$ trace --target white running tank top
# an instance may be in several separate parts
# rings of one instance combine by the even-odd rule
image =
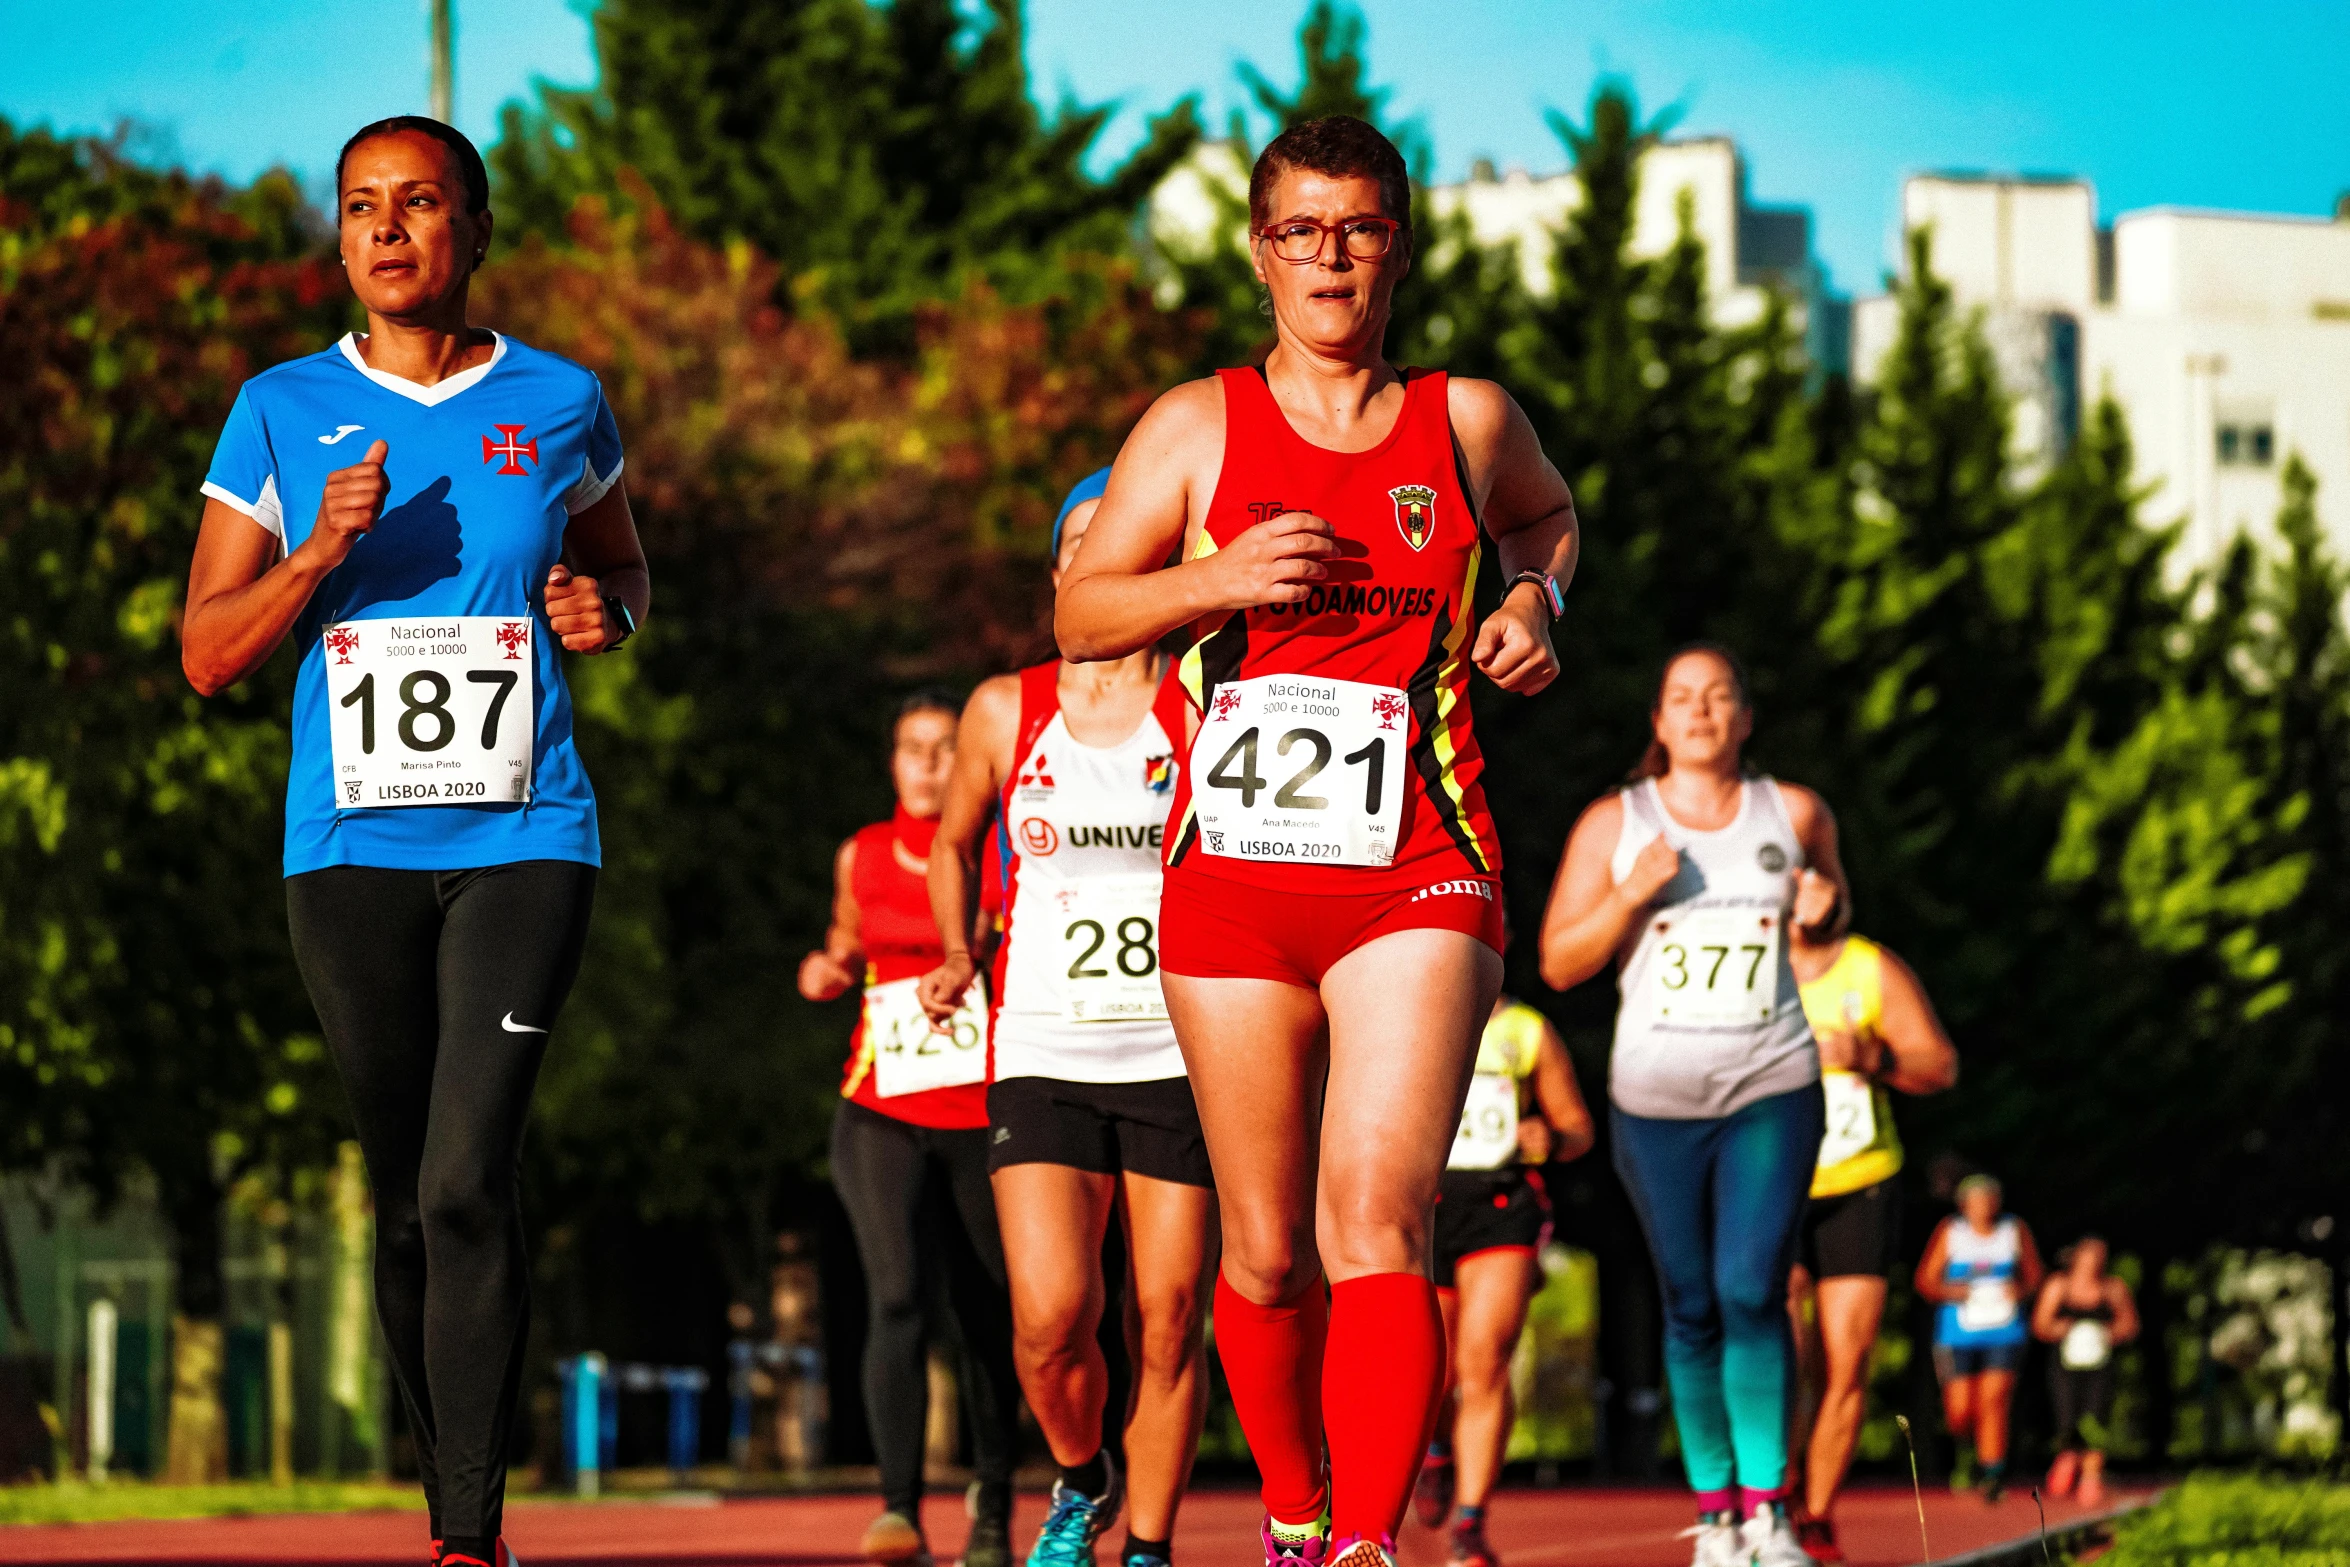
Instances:
[[[1660,835],[1682,854],[1682,867],[1652,907],[1619,977],[1620,1001],[1610,1072],[1610,1100],[1628,1114],[1659,1119],[1718,1119],[1766,1098],[1798,1090],[1820,1078],[1816,1044],[1804,1014],[1784,932],[1804,856],[1777,783],[1758,776],[1743,783],[1738,814],[1728,826],[1712,832],[1694,831],[1671,819],[1651,779],[1622,791],[1622,829],[1610,864],[1614,881],[1622,883],[1643,847]]]
[[[1023,672],[1022,739],[1000,813],[1003,858],[1012,883],[1002,962],[1002,1005],[995,1024],[995,1078],[1029,1076],[1088,1083],[1142,1082],[1186,1075],[1160,990],[1156,957],[1164,831],[1180,758],[1166,721],[1173,703],[1158,701],[1129,738],[1115,747],[1088,747],[1072,737],[1057,703],[1057,663]]]

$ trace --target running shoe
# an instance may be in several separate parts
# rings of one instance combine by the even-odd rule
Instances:
[[[1813,1567],[1813,1558],[1804,1550],[1784,1504],[1770,1503],[1760,1507],[1746,1519],[1739,1531],[1739,1548],[1742,1559],[1753,1567]]]
[[[1149,1551],[1134,1550],[1127,1553],[1123,1559],[1121,1567],[1171,1567],[1168,1558]]]
[[[1358,1534],[1345,1539],[1332,1541],[1330,1547],[1330,1567],[1395,1567],[1392,1538],[1383,1535],[1376,1539]]]
[[[1013,1560],[1010,1537],[1011,1498],[1007,1489],[990,1490],[974,1483],[967,1498],[971,1526],[958,1567],[1011,1567]]]
[[[1442,1448],[1432,1445],[1425,1457],[1414,1489],[1414,1507],[1419,1523],[1432,1530],[1441,1528],[1449,1517],[1455,1498],[1456,1474],[1451,1454]]]
[[[1680,1537],[1694,1541],[1691,1567],[1750,1567],[1749,1557],[1743,1549],[1739,1529],[1727,1511],[1701,1513],[1695,1526],[1681,1532]]]
[[[1099,1538],[1115,1521],[1123,1500],[1123,1479],[1116,1462],[1106,1451],[1101,1455],[1106,1477],[1103,1494],[1089,1497],[1056,1479],[1050,1493],[1048,1515],[1027,1558],[1027,1567],[1095,1567],[1094,1547]]]
[[[1811,1558],[1825,1567],[1834,1567],[1848,1560],[1838,1541],[1834,1522],[1831,1518],[1808,1517],[1796,1523],[1797,1541]]]
[[[891,1511],[880,1515],[869,1524],[860,1541],[859,1552],[866,1560],[878,1563],[927,1563],[929,1558],[924,1538],[916,1524],[904,1514]]]
[[[437,1567],[521,1567],[520,1561],[501,1538],[494,1549],[495,1562],[486,1562],[469,1554],[459,1553],[454,1554],[446,1553],[440,1542],[434,1541]]]
[[[1986,1471],[1985,1479],[1981,1489],[1982,1500],[1988,1505],[1998,1505],[2005,1495],[2005,1475],[2001,1469],[1991,1469]]]
[[[1483,1517],[1463,1518],[1453,1527],[1448,1555],[1448,1567],[1499,1567],[1498,1558],[1485,1536]]]
[[[2069,1498],[2073,1493],[2080,1469],[2079,1456],[2075,1450],[2067,1449],[2057,1454],[2046,1476],[2043,1489],[2046,1495],[2053,1499]]]
[[[1321,1567],[1327,1559],[1330,1540],[1330,1515],[1326,1508],[1310,1533],[1295,1536],[1276,1533],[1273,1520],[1267,1514],[1260,1530],[1266,1567]]]

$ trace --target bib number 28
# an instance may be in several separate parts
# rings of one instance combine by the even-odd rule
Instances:
[[[1409,733],[1409,708],[1402,691],[1363,683],[1292,676],[1264,676],[1219,686],[1195,743],[1194,762],[1201,785],[1195,797],[1205,850],[1229,858],[1353,865],[1386,865],[1394,860],[1402,805],[1400,770]]]
[[[440,617],[343,622],[327,627],[322,637],[337,810],[457,803],[517,803],[529,800],[536,725],[532,620],[497,617]]]

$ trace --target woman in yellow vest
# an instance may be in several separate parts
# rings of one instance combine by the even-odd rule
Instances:
[[[1816,943],[1797,925],[1790,950],[1804,1009],[1820,1049],[1827,1121],[1789,1289],[1806,1406],[1815,1411],[1807,1444],[1802,1441],[1804,1515],[1797,1523],[1798,1538],[1814,1560],[1833,1564],[1845,1559],[1836,1539],[1831,1509],[1852,1458],[1865,1411],[1866,1370],[1886,1303],[1889,1276],[1898,1265],[1900,1196],[1895,1179],[1904,1157],[1892,1113],[1891,1091],[1920,1095],[1947,1090],[1957,1078],[1958,1056],[1913,971],[1892,952],[1858,934]]]
[[[1449,1567],[1499,1567],[1484,1532],[1486,1505],[1500,1472],[1512,1419],[1509,1368],[1540,1273],[1535,1259],[1551,1219],[1539,1167],[1576,1160],[1591,1149],[1596,1134],[1563,1041],[1542,1013],[1505,995],[1498,997],[1483,1031],[1470,1087],[1435,1209],[1433,1273],[1447,1332],[1450,1401],[1439,1413],[1437,1431],[1414,1494],[1419,1518],[1428,1528],[1442,1527],[1459,1499],[1448,1551]]]

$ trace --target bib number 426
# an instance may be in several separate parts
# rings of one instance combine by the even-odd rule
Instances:
[[[1194,760],[1200,785],[1194,800],[1207,853],[1230,858],[1352,865],[1386,865],[1395,858],[1402,803],[1399,770],[1409,735],[1409,708],[1402,691],[1358,682],[1266,675],[1219,686],[1194,744]]]
[[[339,622],[322,636],[337,810],[456,803],[518,803],[530,799],[536,720],[531,619],[467,616]]]

